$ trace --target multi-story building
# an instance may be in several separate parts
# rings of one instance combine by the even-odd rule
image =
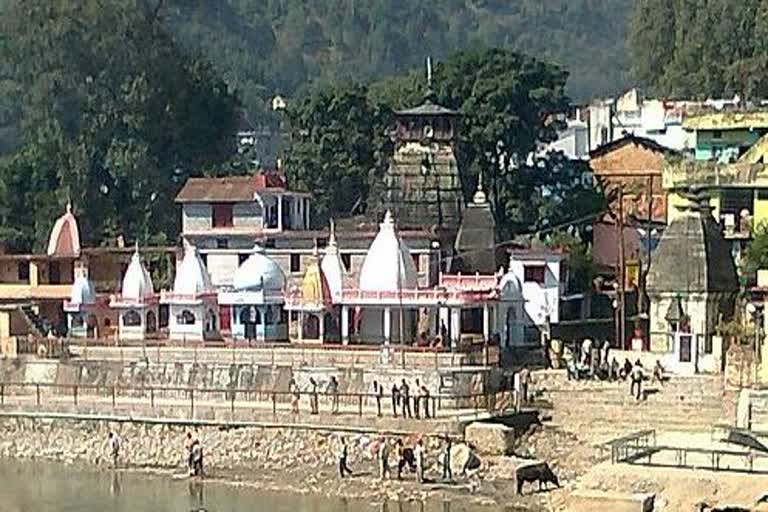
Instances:
[[[735,162],[743,155],[764,135],[768,132],[768,111],[740,111],[734,111],[701,113],[688,116],[683,123],[684,129],[691,134],[695,159],[705,161],[711,160],[723,163]]]

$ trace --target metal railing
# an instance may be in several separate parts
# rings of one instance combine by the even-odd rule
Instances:
[[[196,388],[180,386],[130,386],[118,385],[0,382],[0,406],[5,407],[19,406],[26,410],[44,411],[63,406],[93,410],[132,408],[138,407],[158,410],[163,407],[174,407],[187,410],[189,418],[193,418],[202,409],[221,408],[228,409],[234,414],[236,410],[255,409],[277,417],[278,412],[293,412],[293,401],[298,399],[298,415],[312,415],[312,401],[316,399],[318,407],[317,413],[328,413],[363,417],[392,416],[402,417],[403,405],[401,400],[394,405],[392,395],[378,395],[371,393],[338,393],[301,391],[297,393],[283,390],[239,388]],[[476,394],[456,395],[437,394],[426,397],[410,396],[408,401],[411,417],[417,417],[416,408],[421,419],[444,417],[463,412],[493,412],[504,400],[499,400],[496,393],[480,393]]]

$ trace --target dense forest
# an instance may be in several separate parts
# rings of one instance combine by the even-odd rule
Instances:
[[[266,98],[275,93],[292,95],[311,80],[360,81],[396,74],[423,64],[426,54],[438,60],[465,47],[484,46],[518,50],[560,64],[571,73],[568,92],[573,97],[583,99],[595,95],[617,92],[628,83],[625,46],[625,22],[634,0],[437,0],[427,2],[416,0],[187,0],[169,0],[169,23],[187,48],[203,50],[236,88],[251,112],[257,112]]]
[[[657,94],[674,97],[730,97],[737,93],[743,98],[768,98],[768,2],[762,0],[638,0],[631,17],[629,40],[635,77],[643,84],[647,85]]]

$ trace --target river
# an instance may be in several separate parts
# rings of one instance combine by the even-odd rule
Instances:
[[[270,493],[213,482],[201,482],[190,480],[176,480],[167,476],[157,476],[139,473],[99,469],[39,461],[21,461],[0,459],[0,511],[5,512],[139,512],[265,512],[470,512],[489,511],[488,507],[443,501],[375,504],[307,495]]]

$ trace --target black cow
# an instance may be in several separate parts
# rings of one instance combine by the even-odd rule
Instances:
[[[527,482],[532,483],[538,481],[540,492],[546,488],[546,484],[551,483],[560,488],[560,485],[557,477],[546,463],[539,464],[521,467],[516,470],[517,493],[522,494],[523,485]]]

